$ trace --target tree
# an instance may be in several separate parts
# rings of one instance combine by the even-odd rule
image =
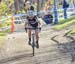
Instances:
[[[0,1],[1,3],[1,0]]]
[[[14,0],[14,1],[15,13],[19,10],[19,4],[18,0]]]
[[[16,13],[23,10],[24,8],[24,4],[26,0],[14,0],[14,1],[15,13]]]
[[[56,0],[54,0],[54,18],[55,16],[54,24],[58,24],[58,15],[56,3]]]
[[[13,0],[1,0],[0,7],[0,15],[5,15],[12,14],[12,8],[13,10],[12,6],[14,2]]]
[[[73,0],[73,3],[75,9],[75,0]]]
[[[4,13],[7,8],[6,4],[5,3],[1,3],[0,6],[0,16],[4,14]]]

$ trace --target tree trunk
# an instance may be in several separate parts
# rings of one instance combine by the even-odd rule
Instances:
[[[19,4],[19,0],[14,0],[14,1],[15,13],[17,13],[20,9]]]
[[[0,1],[1,3],[1,0]]]
[[[73,0],[73,3],[75,9],[75,0]]]

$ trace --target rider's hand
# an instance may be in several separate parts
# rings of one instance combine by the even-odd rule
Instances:
[[[41,26],[39,26],[39,30],[41,31]]]
[[[41,27],[39,28],[40,30],[41,32]]]
[[[40,31],[42,27],[40,24]]]

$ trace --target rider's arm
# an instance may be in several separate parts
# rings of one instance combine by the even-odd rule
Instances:
[[[39,22],[38,17],[36,17],[36,21],[37,21],[39,25],[41,25],[40,20]]]
[[[26,21],[25,24],[25,29],[28,23]]]
[[[41,26],[41,24],[37,17],[36,16],[36,21],[37,21],[39,26]]]
[[[28,23],[26,19],[25,26],[25,30],[27,33],[27,27]]]
[[[26,18],[25,24],[25,28],[26,28],[28,24],[28,20]]]
[[[39,25],[41,25],[40,21],[38,21]]]

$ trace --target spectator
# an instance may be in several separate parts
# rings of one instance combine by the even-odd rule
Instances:
[[[34,8],[33,5],[29,2],[31,1],[27,1],[25,4],[26,13],[28,10],[33,10],[34,12]]]
[[[43,20],[44,20],[46,24],[51,24],[53,21],[52,8],[53,7],[52,4],[47,4],[45,8],[45,12],[48,12],[44,15]]]
[[[49,12],[48,10],[47,14],[44,15],[43,20],[44,20],[46,24],[51,24],[53,21],[53,16],[50,10]]]

